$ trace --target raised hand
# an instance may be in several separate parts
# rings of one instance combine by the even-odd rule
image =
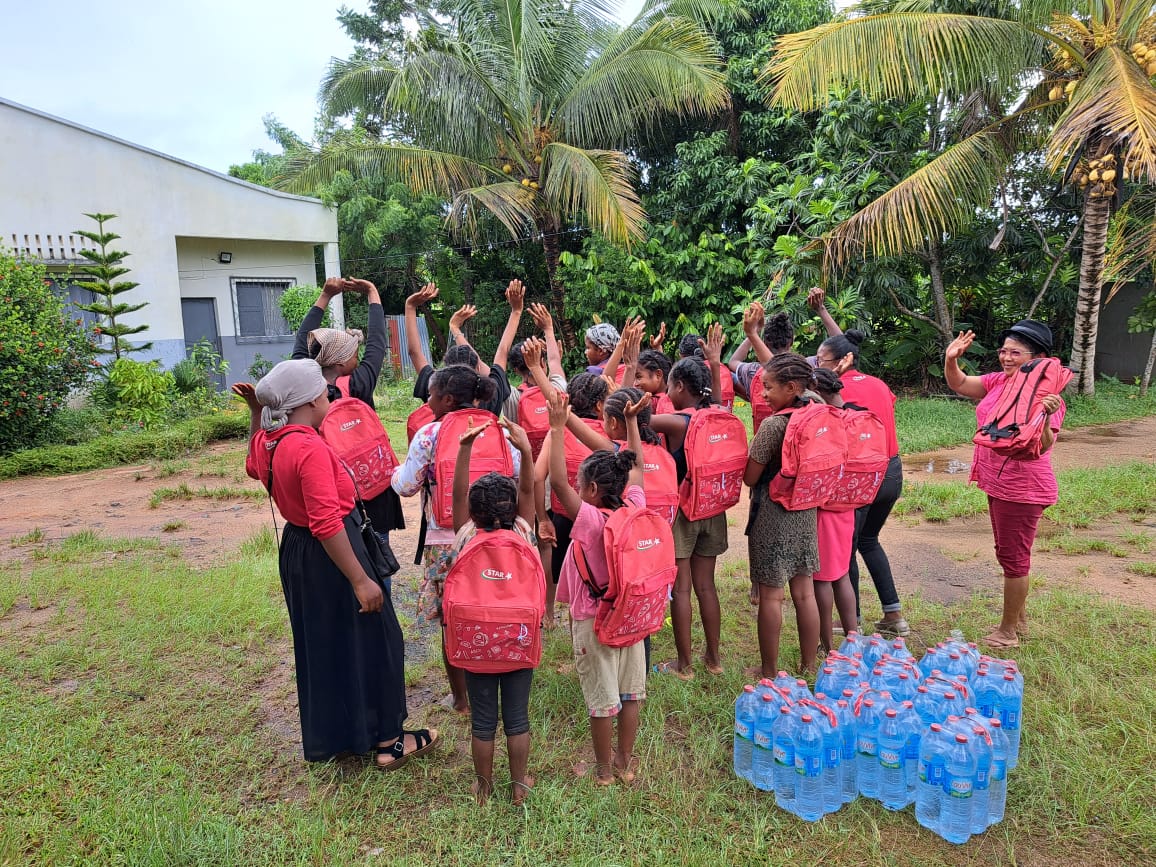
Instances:
[[[459,444],[463,446],[472,446],[474,440],[493,424],[493,420],[488,420],[478,427],[473,427],[473,418],[472,416],[467,419],[467,430],[460,435],[459,440]]]
[[[716,322],[709,326],[707,332],[707,338],[705,341],[700,338],[698,342],[708,363],[714,362],[721,365],[721,357],[723,346],[723,332],[721,323]]]
[[[969,330],[960,333],[947,347],[945,353],[945,360],[958,360],[970,347],[975,339],[975,335],[973,331]]]
[[[538,303],[532,303],[529,307],[529,313],[535,324],[538,329],[545,333],[553,331],[554,327],[552,317],[548,309],[545,305]]]
[[[545,351],[545,343],[540,338],[534,337],[530,337],[525,340],[522,345],[522,349],[523,359],[527,368],[531,370],[541,365],[542,358]]]
[[[661,321],[659,331],[649,339],[649,344],[650,348],[657,351],[662,351],[667,332],[667,327],[665,321]]]
[[[477,309],[475,305],[462,305],[451,317],[449,324],[451,331],[460,330],[465,322],[477,315]]]
[[[743,331],[748,337],[760,334],[764,326],[765,320],[765,310],[763,306],[760,302],[756,301],[750,304],[744,311],[743,316]]]
[[[321,295],[331,298],[342,293],[345,288],[345,282],[343,278],[335,277],[331,277],[326,280],[323,285]]]
[[[261,410],[261,405],[255,396],[255,388],[253,384],[245,382],[233,384],[231,390],[234,394],[240,397],[244,400],[251,410]]]
[[[825,306],[825,290],[820,287],[812,287],[808,292],[806,299],[806,303],[810,309],[816,312],[820,311]]]
[[[376,286],[371,282],[367,280],[355,278],[345,278],[344,285],[346,291],[354,291],[360,294],[367,295],[372,291],[376,291]]]
[[[405,303],[407,307],[419,308],[438,297],[438,288],[435,283],[429,282],[423,286],[416,292],[408,296]]]
[[[598,377],[607,385],[607,395],[612,394],[621,387],[616,381],[615,378],[605,374],[603,374]]]
[[[565,429],[570,410],[568,403],[568,396],[563,392],[555,390],[552,394],[547,395],[547,401],[549,412],[549,418],[551,429],[560,431]]]
[[[532,453],[531,445],[526,432],[521,426],[503,417],[499,419],[498,424],[506,431],[510,443],[524,455]]]
[[[651,405],[652,399],[652,395],[647,392],[643,392],[642,397],[636,402],[632,403],[628,402],[623,409],[624,416],[628,419],[635,418],[644,410]]]
[[[524,284],[520,280],[515,278],[509,283],[505,293],[506,300],[513,311],[521,312],[524,306],[525,290]]]

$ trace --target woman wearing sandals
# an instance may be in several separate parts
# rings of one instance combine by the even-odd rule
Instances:
[[[292,628],[304,756],[307,761],[326,761],[343,755],[375,752],[378,767],[390,771],[432,748],[437,743],[437,730],[404,731],[402,726],[407,715],[404,674],[404,645],[396,614],[362,538],[352,480],[333,451],[317,431],[329,408],[328,385],[318,363],[305,359],[280,362],[255,387],[245,382],[232,388],[249,404],[251,441],[245,471],[265,485],[286,522],[280,544],[279,571]]]
[[[1059,395],[1047,395],[1040,400],[1049,422],[1041,427],[1041,457],[1025,460],[1009,460],[982,446],[975,447],[970,479],[987,494],[996,555],[1004,575],[1004,590],[1001,623],[982,640],[991,648],[1015,648],[1026,634],[1026,603],[1029,587],[1030,558],[1039,520],[1045,508],[1058,502],[1058,487],[1049,454],[1063,421],[1067,406]],[[956,393],[979,402],[976,408],[977,425],[982,424],[999,401],[1003,390],[1024,364],[1035,358],[1047,356],[1052,346],[1052,332],[1046,324],[1031,320],[1021,320],[1000,335],[998,353],[1001,370],[981,376],[964,375],[957,362],[973,343],[974,332],[962,332],[946,349],[944,370],[947,383]]]

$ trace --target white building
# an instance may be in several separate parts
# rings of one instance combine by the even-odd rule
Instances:
[[[278,308],[276,297],[290,285],[316,284],[339,274],[337,214],[317,200],[257,186],[0,98],[0,244],[62,272],[83,262],[77,251],[87,244],[74,230],[97,228],[84,214],[100,212],[119,215],[105,228],[122,236],[115,247],[132,253],[123,263],[139,287],[121,298],[131,303],[149,302],[141,312],[123,317],[126,324],[148,323],[150,329],[135,337],[153,344],[151,355],[168,367],[185,357],[186,347],[205,337],[214,343],[230,365],[229,382],[244,380],[256,354],[275,362],[289,354],[293,338]],[[70,287],[74,301],[86,290]],[[340,305],[332,311],[340,322]]]

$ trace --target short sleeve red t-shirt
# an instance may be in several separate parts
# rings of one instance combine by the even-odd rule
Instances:
[[[287,522],[306,528],[318,539],[324,541],[344,531],[344,519],[352,510],[355,502],[353,482],[330,446],[313,428],[302,425],[288,425],[271,433],[261,430],[252,437],[246,463],[246,473],[266,486],[268,479],[271,447],[276,441],[276,467],[274,472],[272,497],[282,515]]]
[[[840,394],[844,402],[858,405],[874,413],[884,424],[887,436],[889,457],[893,457],[899,455],[899,448],[895,415],[896,396],[884,382],[876,377],[852,369],[841,376],[843,388]]]

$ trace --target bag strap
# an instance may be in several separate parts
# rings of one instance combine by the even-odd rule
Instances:
[[[599,587],[595,581],[581,543],[572,539],[571,546],[574,553],[574,560],[580,579],[595,600],[602,600],[610,587]],[[613,510],[605,509],[599,509],[603,514],[610,515]]]
[[[266,449],[270,452],[269,465],[269,472],[266,487],[271,513],[276,541],[279,547],[279,529],[277,525],[276,516],[272,496],[274,473],[274,460],[277,448],[282,439],[294,433],[299,433],[302,431],[292,430],[288,430],[283,432],[271,442],[266,441]]]

